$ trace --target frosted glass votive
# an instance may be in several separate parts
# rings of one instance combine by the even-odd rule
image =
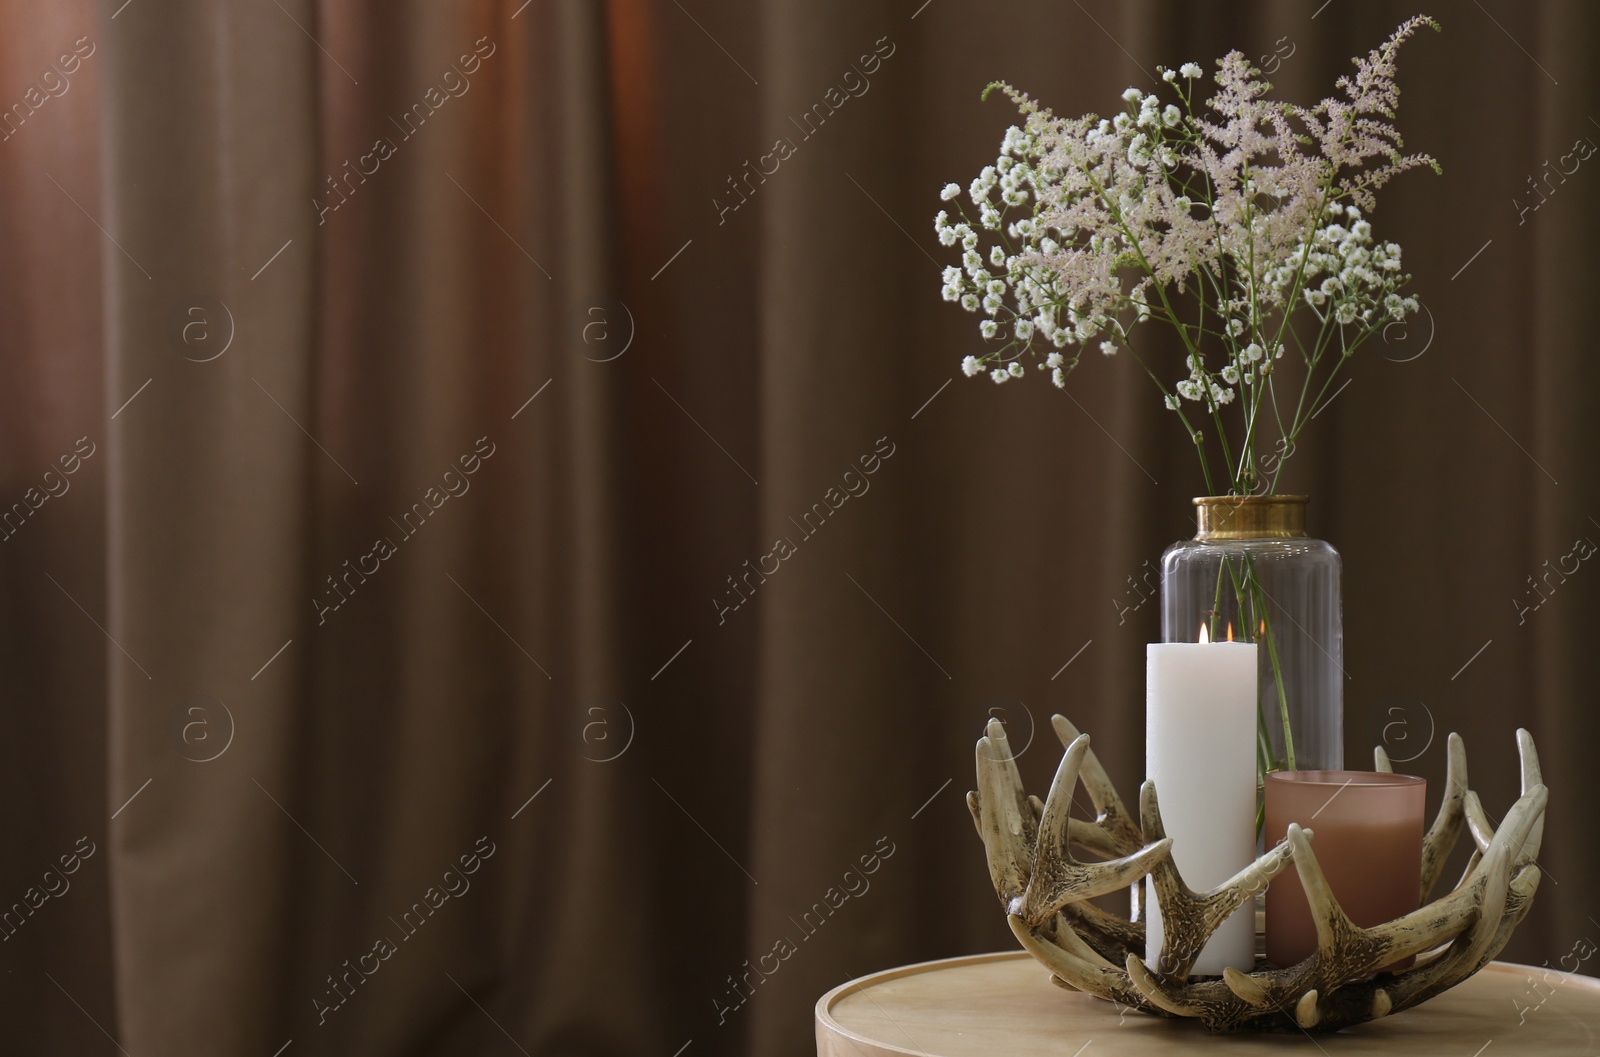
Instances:
[[[1265,779],[1265,841],[1269,848],[1284,838],[1290,822],[1312,831],[1311,849],[1342,909],[1356,926],[1373,927],[1419,909],[1426,784],[1422,777],[1363,771],[1291,771],[1268,773]],[[1266,953],[1268,961],[1282,967],[1293,966],[1316,950],[1316,929],[1296,868],[1291,866],[1270,883],[1266,899]]]

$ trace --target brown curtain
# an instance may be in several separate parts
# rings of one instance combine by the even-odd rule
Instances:
[[[379,3],[3,0],[0,145],[1,501],[5,680],[0,1017],[19,1054],[806,1054],[816,996],[851,976],[918,959],[1010,947],[964,807],[974,737],[992,713],[1011,722],[1029,783],[1043,786],[1058,756],[1047,718],[1059,710],[1087,731],[1126,792],[1140,772],[1142,645],[1159,634],[1154,603],[1130,608],[1129,583],[1190,527],[1194,458],[1130,363],[1086,360],[1069,393],[959,378],[974,328],[938,295],[937,188],[984,165],[1013,115],[978,90],[1005,76],[1069,113],[1104,108],[1151,69],[1239,49],[1273,59],[1281,93],[1312,100],[1411,11],[1385,4],[843,4],[516,0]],[[1600,176],[1585,165],[1519,219],[1529,180],[1595,126],[1597,14],[1582,5],[1453,3],[1403,57],[1402,128],[1447,171],[1397,181],[1376,222],[1403,246],[1430,315],[1371,352],[1291,465],[1292,486],[1313,495],[1313,528],[1345,554],[1348,750],[1357,762],[1381,741],[1437,783],[1447,730],[1468,738],[1474,785],[1496,811],[1515,793],[1514,727],[1534,730],[1552,790],[1544,888],[1506,958],[1550,965],[1600,931],[1587,775],[1600,575],[1581,569],[1520,620],[1514,603],[1579,537],[1600,538],[1595,363],[1584,337],[1600,232]],[[849,96],[820,127],[798,122],[832,88]]]

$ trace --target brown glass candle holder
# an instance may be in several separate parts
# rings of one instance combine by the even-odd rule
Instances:
[[[1315,830],[1320,868],[1343,911],[1356,926],[1373,927],[1416,911],[1420,907],[1421,851],[1424,833],[1426,782],[1423,778],[1382,771],[1304,771],[1272,772],[1265,776],[1265,842],[1271,847],[1286,839],[1290,823]],[[1266,961],[1281,968],[1297,964],[1317,951],[1317,921],[1303,887],[1294,878],[1280,874],[1266,889]],[[1410,959],[1382,969],[1405,968]]]
[[[1288,823],[1285,839],[1217,889],[1196,893],[1185,884],[1171,857],[1153,782],[1141,788],[1138,819],[1127,810],[1088,742],[1063,716],[1051,721],[1066,751],[1045,801],[1025,793],[1001,723],[992,719],[976,748],[978,790],[968,794],[968,805],[985,846],[992,881],[1017,940],[1062,986],[1153,1014],[1200,1019],[1211,1031],[1333,1031],[1413,1007],[1469,978],[1497,955],[1528,911],[1542,875],[1537,865],[1547,796],[1531,734],[1518,729],[1522,794],[1496,829],[1467,783],[1465,748],[1459,735],[1449,736],[1447,784],[1438,813],[1421,842],[1418,910],[1367,928],[1353,922],[1335,897],[1312,849],[1315,828]],[[1274,969],[1260,960],[1250,974],[1229,969],[1219,977],[1190,976],[1194,960],[1219,924],[1248,904],[1292,864],[1316,924],[1316,950],[1293,966]],[[1146,967],[1143,914],[1130,922],[1089,902],[1149,876],[1165,926],[1157,966]],[[1462,878],[1445,897],[1427,902],[1464,826],[1476,846]],[[1070,817],[1070,802],[1080,779],[1098,814],[1093,822]],[[1392,771],[1382,749],[1376,749],[1377,771]]]

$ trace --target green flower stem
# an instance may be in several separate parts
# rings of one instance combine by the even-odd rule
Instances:
[[[1260,613],[1264,628],[1263,637],[1267,644],[1283,728],[1285,745],[1285,762],[1289,771],[1298,769],[1282,669],[1276,648],[1271,621],[1263,607]],[[1253,589],[1260,591],[1259,584],[1255,584]]]

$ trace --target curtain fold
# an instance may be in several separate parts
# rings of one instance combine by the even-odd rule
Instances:
[[[1585,406],[1584,395],[1593,388],[1595,372],[1591,356],[1590,279],[1600,268],[1600,214],[1575,174],[1562,182],[1579,138],[1600,145],[1600,116],[1587,104],[1600,89],[1592,52],[1582,43],[1600,33],[1600,13],[1585,7],[1564,7],[1541,13],[1536,39],[1551,76],[1539,79],[1540,103],[1534,168],[1551,197],[1532,217],[1534,231],[1516,234],[1532,243],[1534,258],[1521,280],[1530,287],[1531,329],[1526,339],[1494,352],[1509,359],[1513,370],[1530,368],[1531,448],[1560,481],[1559,485],[1529,473],[1536,488],[1533,548],[1525,575],[1534,576],[1549,600],[1528,616],[1539,621],[1533,642],[1530,685],[1510,689],[1510,709],[1534,722],[1551,791],[1549,816],[1558,833],[1593,819],[1591,800],[1577,779],[1589,766],[1582,748],[1600,734],[1600,718],[1584,703],[1600,665],[1592,644],[1599,626],[1578,574],[1565,576],[1566,556],[1581,552],[1577,542],[1600,543],[1600,487],[1590,461],[1600,446],[1600,424]],[[1542,946],[1523,960],[1570,969],[1585,962],[1589,942],[1600,937],[1589,893],[1594,891],[1595,856],[1579,842],[1559,839],[1547,842],[1540,861],[1551,884],[1540,889],[1544,913]],[[1516,584],[1516,604],[1529,605],[1542,594],[1529,595],[1525,579]],[[1516,190],[1527,206],[1538,200],[1523,182]],[[1556,164],[1552,179],[1544,176],[1547,161]],[[1520,622],[1512,634],[1535,630]]]
[[[114,1018],[108,887],[106,728],[106,641],[93,622],[106,623],[105,527],[108,442],[103,393],[102,302],[98,193],[101,177],[98,98],[107,54],[89,3],[61,3],[43,9],[10,1],[0,8],[7,30],[0,40],[6,106],[0,116],[0,183],[7,191],[0,213],[0,351],[5,368],[0,400],[0,659],[7,702],[0,710],[0,793],[6,854],[0,857],[0,936],[0,1013],[20,1051],[94,1053],[105,1037],[72,1006],[75,1001],[106,1023]]]
[[[1087,731],[1126,799],[1142,772],[1144,644],[1160,635],[1152,584],[1163,547],[1193,532],[1189,498],[1204,491],[1190,446],[1126,357],[1085,357],[1067,391],[962,378],[974,321],[938,298],[937,189],[990,163],[1014,112],[981,88],[1003,76],[1065,114],[1107,109],[1156,65],[1208,60],[1232,47],[1272,60],[1281,94],[1311,102],[1410,12],[1391,5],[1004,3],[981,15],[945,0],[860,5],[710,0],[207,5],[179,0],[24,8],[5,0],[0,109],[1,500],[33,511],[0,523],[5,833],[0,909],[15,904],[84,839],[68,891],[0,926],[0,1014],[21,1053],[799,1055],[811,1052],[814,1000],[849,977],[920,959],[1011,947],[965,807],[975,739],[991,716],[1007,722],[1029,787],[1046,788],[1059,758],[1053,712]],[[1347,758],[1359,767],[1378,743],[1437,785],[1448,730],[1468,738],[1474,787],[1496,813],[1516,795],[1515,727],[1539,738],[1552,797],[1538,904],[1504,957],[1554,965],[1596,934],[1583,755],[1596,724],[1584,706],[1600,579],[1544,576],[1578,538],[1600,539],[1585,314],[1600,215],[1588,162],[1526,211],[1528,181],[1593,125],[1595,14],[1567,5],[1464,5],[1403,52],[1401,128],[1446,174],[1409,173],[1390,187],[1373,227],[1401,244],[1428,314],[1371,346],[1290,467],[1289,489],[1310,493],[1312,528],[1345,555]],[[1152,336],[1151,360],[1174,374],[1179,355]]]
[[[278,938],[293,931],[308,847],[298,826],[311,823],[303,763],[309,730],[307,568],[317,477],[329,467],[306,436],[321,431],[315,409],[315,216],[306,208],[316,180],[317,51],[299,25],[316,26],[315,5],[244,7],[181,3],[103,10],[97,33],[105,43],[103,268],[107,304],[105,402],[108,417],[107,634],[108,832],[118,1039],[129,1051],[248,1051],[267,1043],[279,1028],[289,983]]]

